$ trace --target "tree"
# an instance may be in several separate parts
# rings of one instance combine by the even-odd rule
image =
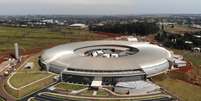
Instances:
[[[158,32],[159,30],[159,26],[154,23],[140,22],[136,22],[138,23],[121,24],[119,23],[111,24],[107,24],[103,26],[90,26],[89,29],[91,31],[103,32],[116,33],[121,34],[132,35],[134,33],[138,33],[138,35],[146,35]]]

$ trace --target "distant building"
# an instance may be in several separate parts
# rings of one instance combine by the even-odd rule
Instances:
[[[171,25],[176,25],[176,23],[164,22],[160,22],[157,24],[162,25],[168,26]]]
[[[79,23],[75,24],[69,25],[69,27],[77,28],[81,28],[81,29],[89,27],[88,26],[84,24],[80,24]]]
[[[136,37],[130,36],[126,39],[129,41],[134,42],[138,42],[138,39]]]
[[[47,20],[43,20],[42,22],[49,23],[53,24],[54,22],[54,20],[52,19],[45,19]]]
[[[201,38],[201,35],[192,35],[196,38]]]
[[[138,39],[136,37],[132,36],[122,36],[120,37],[116,37],[115,40],[125,40],[131,42],[138,42]]]
[[[201,29],[201,25],[194,24],[190,27],[194,28]]]

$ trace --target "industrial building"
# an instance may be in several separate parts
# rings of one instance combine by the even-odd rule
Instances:
[[[40,63],[43,69],[47,70],[47,71],[56,73],[61,74],[61,80],[67,82],[87,84],[96,86],[107,85],[114,85],[120,82],[129,82],[141,80],[145,80],[150,77],[166,72],[172,65],[171,61],[172,59],[172,55],[169,51],[162,47],[144,42],[140,42],[118,41],[107,41],[103,40],[101,41],[93,41],[79,42],[61,45],[48,49],[44,51],[40,58]]]

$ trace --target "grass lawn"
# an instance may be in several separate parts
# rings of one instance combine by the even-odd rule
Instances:
[[[51,75],[52,74],[46,73],[41,73],[43,72],[39,73],[41,72],[37,73],[29,73],[23,72],[25,73],[16,73],[10,80],[11,85],[12,85],[17,88],[21,87],[28,84],[40,79],[44,78]]]
[[[36,82],[31,85],[28,86],[19,90],[15,90],[11,88],[7,85],[6,84],[5,88],[9,94],[13,95],[14,97],[19,98],[24,96],[28,94],[36,91],[52,83],[53,83],[53,78],[54,74],[48,73],[44,71],[40,71],[40,66],[38,64],[38,55],[33,55],[35,56],[32,56],[28,62],[33,62],[34,64],[33,68],[31,69],[27,69],[23,68],[23,65],[18,71],[17,69],[17,73],[13,75],[10,79],[10,81],[11,85],[17,88],[19,88],[31,83],[38,80],[43,79],[42,81]],[[48,78],[45,77],[49,77],[50,78]],[[45,79],[43,78],[47,78],[46,79]]]
[[[47,96],[54,97],[62,101],[88,101],[90,100],[86,100],[77,98],[69,98],[64,96],[56,95],[53,93],[48,93],[44,94],[41,94]],[[93,101],[93,100],[92,99],[92,101]]]
[[[32,73],[18,73],[20,74],[16,74],[13,78],[11,78],[10,82],[14,87],[24,87],[23,88],[20,89],[18,90],[13,89],[9,86],[6,84],[5,87],[6,91],[10,94],[18,99],[19,99],[24,96],[39,90],[40,89],[45,87],[54,82],[53,80],[53,76],[55,75],[51,74],[37,73],[30,74]],[[30,85],[25,87],[22,86],[24,86],[42,78],[46,78],[42,80],[34,83]],[[48,77],[48,78],[45,77],[49,76]],[[50,76],[47,75],[52,75]]]
[[[66,97],[62,96],[56,95],[49,93],[47,94],[42,94],[44,95],[57,98],[58,99],[66,99]]]
[[[97,96],[109,96],[109,93],[107,91],[103,90],[98,90],[96,97]]]
[[[27,50],[35,51],[32,49],[40,49],[42,50],[56,45],[61,44],[72,42],[82,41],[95,40],[104,39],[107,37],[100,35],[98,35],[94,33],[92,33],[86,30],[75,29],[71,29],[64,27],[63,27],[59,30],[56,31],[51,28],[30,28],[10,27],[0,26],[0,44],[1,42],[0,49],[0,54],[6,52],[12,52],[14,51],[13,47],[14,48],[13,44],[17,42],[19,45],[21,50],[20,52],[22,53]],[[39,71],[41,69],[40,68],[38,64],[38,58],[36,55],[36,57],[30,60],[30,62],[34,62],[34,68],[29,70],[23,68],[17,71],[18,73],[15,74],[10,80],[11,84],[15,87],[21,87],[30,83],[37,80],[47,77],[49,75],[53,75]],[[19,93],[17,93],[13,90],[8,87],[6,87],[8,91],[9,92],[13,92],[14,97],[20,97],[34,91],[36,91],[49,84],[52,83],[52,78],[48,78],[48,79],[42,82],[31,85],[33,87],[28,87]],[[64,88],[69,89],[79,89],[83,88],[81,86],[77,86],[67,85],[68,86],[63,86]]]
[[[64,28],[66,27],[60,28],[62,29],[58,31],[54,31],[50,28],[28,28],[10,27],[6,27],[0,26],[0,44],[1,42],[0,49],[0,53],[8,51],[13,51],[13,44],[16,42],[18,42],[20,46],[21,49],[25,50],[29,49],[28,50],[36,48],[41,48],[43,49],[49,47],[50,45],[54,45],[71,42],[79,41],[92,40],[103,39],[103,36],[95,34],[85,30],[72,29]],[[67,34],[64,34],[65,33]]]
[[[190,51],[182,50],[173,49],[174,52],[176,53],[184,56],[184,58],[192,62],[195,66],[199,67],[201,64],[201,54],[197,54]],[[200,67],[200,69],[201,69],[201,68]]]
[[[81,96],[88,97],[92,97],[97,98],[95,97],[100,98],[109,98],[107,99],[103,99],[105,100],[100,99],[92,100],[82,99],[78,97],[74,98],[70,97],[71,98],[66,97],[64,93],[63,97],[62,95],[55,95],[55,93],[46,93],[41,95],[44,95],[54,97],[55,97],[62,100],[63,101],[68,101],[68,99],[71,101],[138,101],[152,99],[156,99],[166,97],[163,95],[151,96],[147,97],[149,96],[143,97],[136,97],[132,99],[121,99],[121,100],[117,98],[118,99],[109,99],[113,97],[104,96],[106,97],[104,97],[92,96],[93,92],[94,91],[88,90],[85,91],[79,95]],[[124,98],[129,98],[127,97],[126,97]]]
[[[177,96],[183,101],[200,101],[201,97],[201,87],[196,86],[185,82],[180,80],[173,79],[168,77],[169,78],[167,78],[163,80],[156,80],[156,83],[160,85],[169,91],[173,94]]]
[[[92,90],[86,90],[82,92],[78,95],[85,96],[92,96],[94,91]]]
[[[0,97],[0,101],[6,101],[4,99]]]
[[[180,55],[184,56],[185,59],[192,62],[193,64],[193,71],[195,74],[200,76],[201,78],[201,54],[194,53],[190,51],[183,50],[171,49],[172,50],[177,54],[181,54]]]
[[[183,55],[185,59],[192,62],[193,64],[193,72],[191,74],[187,73],[173,72],[169,73],[166,75],[160,75],[153,78],[153,79],[156,83],[160,85],[169,91],[174,95],[179,97],[182,101],[200,101],[201,97],[201,87],[194,85],[191,84],[183,81],[181,80],[185,80],[189,78],[189,76],[194,75],[201,76],[201,54],[196,54],[192,52],[184,50],[170,49],[172,50],[177,54]]]
[[[33,66],[31,69],[27,69],[23,68],[23,67],[16,71],[18,72],[12,76],[10,80],[10,82],[14,87],[18,88],[33,82],[40,79],[44,78],[48,76],[53,75],[53,74],[48,73],[44,71],[40,71],[40,67],[38,63],[38,57],[39,55],[38,54],[34,55],[33,55],[28,62],[33,62],[34,65]]]
[[[191,27],[183,25],[184,26],[180,25],[176,25],[176,26],[173,27],[175,28],[167,27],[165,30],[168,32],[175,33],[179,34],[187,32],[194,32],[201,31],[200,29],[191,28]]]
[[[54,87],[61,89],[67,90],[70,91],[74,90],[78,90],[86,88],[86,86],[79,85],[75,84],[71,84],[62,82],[58,84]]]
[[[37,101],[37,100],[33,98],[29,101]]]
[[[33,68],[29,69],[27,69],[23,66],[27,65],[25,63],[22,67],[22,68],[19,69],[18,72],[40,72],[41,67],[40,66],[38,62],[39,60],[40,53],[38,54],[32,55],[31,59],[27,62],[29,62],[33,63]]]

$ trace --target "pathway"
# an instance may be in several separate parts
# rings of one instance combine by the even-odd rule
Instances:
[[[82,92],[86,90],[88,90],[88,88],[86,88],[79,90],[75,90],[70,93],[72,94],[77,94]]]
[[[7,79],[5,77],[1,75],[0,78],[0,96],[1,96],[7,100],[8,101],[15,101],[15,98],[10,95],[5,91],[4,86],[4,81]]]

